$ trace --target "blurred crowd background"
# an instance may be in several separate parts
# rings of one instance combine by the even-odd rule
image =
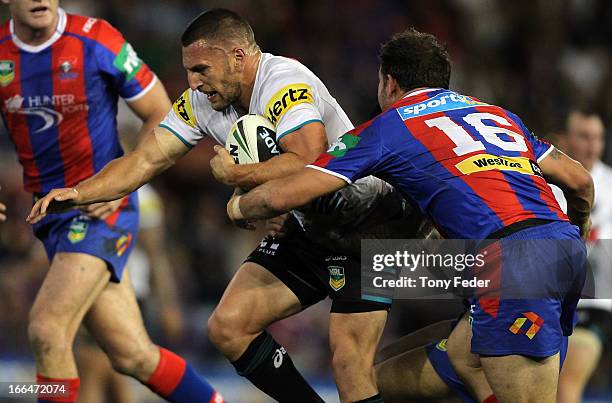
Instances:
[[[262,51],[295,58],[311,68],[323,81],[356,124],[369,118],[375,107],[379,46],[393,34],[410,26],[433,33],[446,42],[453,62],[452,89],[513,110],[538,135],[554,139],[562,133],[569,108],[584,105],[599,112],[608,127],[612,118],[612,104],[606,94],[612,94],[612,2],[608,0],[436,0],[432,1],[352,0],[325,1],[249,0],[208,1],[166,0],[62,0],[61,5],[70,12],[105,18],[119,29],[162,80],[173,100],[188,86],[181,62],[180,34],[188,22],[204,9],[221,6],[240,12],[251,24]],[[145,310],[154,339],[166,343],[197,362],[202,371],[244,388],[246,384],[208,343],[205,331],[207,318],[239,264],[258,242],[261,233],[249,233],[232,227],[225,214],[225,205],[231,190],[215,182],[209,172],[208,161],[212,153],[212,142],[204,141],[179,163],[152,183],[163,202],[165,238],[182,318],[171,326],[158,313],[163,310],[152,296]],[[9,206],[9,220],[0,226],[0,380],[32,378],[33,371],[26,333],[27,312],[47,266],[46,255],[24,220],[32,200],[21,188],[21,170],[8,137],[3,132],[0,136],[0,199]],[[331,387],[327,341],[327,304],[322,304],[273,327],[276,335],[308,377],[324,387]],[[439,309],[404,301],[395,306],[382,344],[437,319],[452,317],[462,310],[459,302],[438,303]],[[598,395],[611,387],[610,354],[601,363],[603,369],[591,382],[589,393]],[[121,134],[130,139],[139,130],[138,122],[124,110],[120,115]],[[3,5],[0,14],[6,20],[9,11]]]

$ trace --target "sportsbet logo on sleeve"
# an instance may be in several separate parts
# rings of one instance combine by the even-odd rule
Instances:
[[[196,120],[194,116],[190,101],[189,90],[185,90],[181,95],[173,104],[173,109],[177,116],[178,116],[188,125],[192,127],[196,127]]]
[[[311,87],[305,84],[292,84],[282,88],[271,98],[266,107],[266,117],[275,125],[276,125],[285,112],[295,106],[304,103],[314,103]]]

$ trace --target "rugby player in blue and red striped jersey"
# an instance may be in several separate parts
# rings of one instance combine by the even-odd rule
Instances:
[[[2,116],[23,168],[25,190],[39,198],[53,188],[73,185],[93,175],[113,159],[123,154],[118,138],[116,117],[118,96],[124,98],[130,107],[143,121],[143,130],[148,132],[163,118],[171,106],[165,90],[152,71],[140,60],[131,46],[118,31],[104,20],[68,14],[58,7],[58,0],[1,0],[9,6],[12,19],[0,27],[0,93]],[[72,350],[74,336],[82,321],[106,352],[117,370],[134,377],[164,398],[176,402],[219,402],[223,399],[179,356],[152,343],[144,328],[129,276],[124,267],[133,245],[138,228],[138,194],[134,193],[115,202],[103,203],[47,218],[34,226],[35,235],[44,243],[51,265],[31,311],[28,331],[37,366],[38,382],[62,382],[70,387],[66,396],[40,396],[39,401],[77,402],[79,380]]]
[[[456,346],[471,343],[471,352],[480,362],[497,400],[501,402],[527,401],[554,402],[564,339],[572,332],[574,311],[585,279],[586,251],[580,237],[588,232],[590,211],[593,200],[593,185],[590,175],[580,164],[534,136],[515,115],[501,108],[449,90],[450,66],[447,53],[433,36],[410,30],[396,36],[382,48],[378,95],[383,113],[344,135],[311,165],[286,178],[270,181],[241,196],[234,195],[228,204],[228,213],[233,220],[272,217],[340,188],[366,175],[375,175],[396,187],[434,223],[442,235],[448,238],[480,240],[501,239],[491,244],[505,254],[486,258],[500,268],[503,282],[509,278],[539,294],[530,294],[525,297],[470,298],[470,326],[466,317],[456,326],[447,343],[450,358]],[[568,215],[563,213],[544,177],[564,188],[568,199]],[[543,249],[541,244],[550,245],[553,239],[556,249]],[[558,240],[573,241],[570,249]],[[511,240],[531,240],[519,244]]]

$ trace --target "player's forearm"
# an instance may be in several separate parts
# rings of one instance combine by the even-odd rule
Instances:
[[[131,153],[108,163],[98,174],[80,183],[77,188],[79,194],[78,199],[78,204],[88,204],[105,201],[115,200],[127,195],[146,183],[159,172],[164,168],[162,167],[155,168],[137,153]]]
[[[594,199],[594,187],[592,178],[589,176],[584,178],[584,181],[580,184],[571,188],[564,187],[564,191],[568,204],[568,216],[571,222],[581,228],[581,232],[588,224],[590,215]]]
[[[264,162],[253,164],[236,165],[232,167],[232,175],[235,181],[232,185],[243,189],[248,190],[272,180],[282,178],[290,175],[298,171],[306,165],[304,161],[296,154],[290,152],[281,154]]]

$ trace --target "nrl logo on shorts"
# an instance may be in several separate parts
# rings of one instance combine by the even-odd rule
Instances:
[[[339,290],[345,285],[345,276],[343,267],[335,266],[329,266],[328,269],[330,277],[329,284],[335,292]]]
[[[71,224],[69,228],[68,238],[70,242],[74,244],[82,241],[86,237],[88,226],[88,222],[82,221],[77,218],[75,218]]]
[[[125,235],[123,235],[116,240],[115,247],[118,258],[119,256],[120,258],[130,245],[132,241],[132,235],[133,234],[129,233]]]
[[[4,87],[8,85],[13,81],[15,76],[14,67],[14,62],[9,60],[0,60],[0,86]]]

